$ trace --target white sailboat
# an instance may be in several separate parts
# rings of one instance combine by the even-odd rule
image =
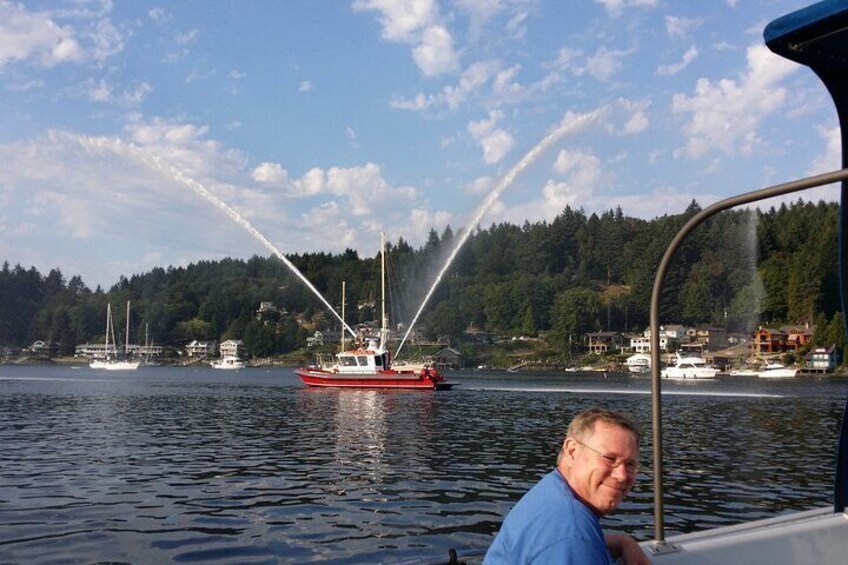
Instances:
[[[117,358],[117,349],[111,311],[111,304],[107,304],[107,317],[105,335],[105,358],[92,361],[89,366],[94,369],[117,370],[136,370],[139,365],[139,361],[132,361]],[[125,355],[129,349],[130,309],[130,300],[127,303],[127,317],[126,330]]]

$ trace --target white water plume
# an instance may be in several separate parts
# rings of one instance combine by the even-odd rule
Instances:
[[[608,107],[602,107],[589,113],[577,115],[569,113],[558,126],[535,146],[515,165],[505,174],[474,215],[447,259],[444,265],[437,275],[415,315],[395,353],[396,359],[426,305],[447,271],[469,237],[473,229],[481,220],[502,194],[514,181],[516,177],[554,143],[567,134],[575,133],[598,119],[607,112]]]
[[[244,229],[284,263],[294,275],[300,279],[321,301],[332,314],[340,321],[342,325],[354,338],[355,333],[330,304],[306,277],[298,270],[296,266],[251,224],[231,207],[214,195],[199,182],[186,176],[177,168],[158,156],[131,143],[126,143],[119,139],[99,138],[72,135],[71,138],[87,148],[92,148],[101,152],[105,150],[118,155],[128,156],[157,170],[191,189],[218,208]]]

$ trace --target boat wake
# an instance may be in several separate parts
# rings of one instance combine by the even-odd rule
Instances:
[[[640,395],[650,396],[651,390],[639,390],[604,388],[542,387],[503,387],[469,386],[462,385],[463,390],[502,392],[560,393],[585,394],[607,394]],[[675,391],[663,390],[662,396],[694,396],[740,398],[785,398],[787,395],[764,393],[728,392],[724,391]]]

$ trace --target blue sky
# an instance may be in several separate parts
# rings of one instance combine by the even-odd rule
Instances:
[[[0,3],[0,259],[81,277],[90,286],[114,284],[119,277],[201,260],[269,254],[269,250],[220,207],[225,203],[283,253],[355,249],[365,256],[377,253],[380,232],[421,246],[430,229],[462,231],[479,216],[481,224],[550,220],[567,205],[592,213],[621,206],[625,214],[647,219],[684,210],[693,198],[704,206],[726,196],[839,167],[839,129],[831,101],[810,71],[773,55],[763,46],[762,28],[771,20],[807,4],[788,0],[511,0],[183,1],[177,2],[60,0]],[[504,188],[502,178],[552,131],[558,136]],[[805,197],[836,200],[836,188],[827,187]]]

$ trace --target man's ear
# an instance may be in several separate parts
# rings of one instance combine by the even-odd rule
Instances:
[[[575,456],[575,452],[579,444],[572,438],[566,437],[563,442],[562,448],[563,454],[563,461],[570,464],[574,460]]]

